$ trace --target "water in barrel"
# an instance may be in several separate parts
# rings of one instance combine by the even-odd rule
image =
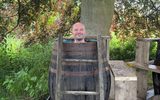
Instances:
[[[98,63],[97,61],[98,57],[97,48],[97,44],[96,40],[91,40],[93,39],[88,40],[87,39],[85,43],[75,43],[71,42],[74,41],[70,39],[70,40],[65,41],[63,44],[63,57],[64,61],[62,63],[62,72],[61,87],[61,91],[99,91],[98,78],[99,80],[98,71]],[[55,100],[55,96],[56,80],[57,59],[57,44],[54,45],[54,46],[52,55],[50,68],[49,73],[49,91],[51,98],[51,100]],[[109,96],[111,82],[110,71],[105,69],[108,65],[108,62],[104,60],[103,63],[103,70],[104,86],[105,100],[108,100]],[[63,94],[61,100],[99,100],[99,95],[79,95],[67,94]],[[107,53],[105,50],[103,53],[103,58],[106,58],[107,54]],[[76,61],[76,59],[81,59],[80,61]],[[86,61],[87,58],[90,61]]]

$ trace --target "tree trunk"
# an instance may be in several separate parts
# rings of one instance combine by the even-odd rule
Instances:
[[[88,33],[88,35],[98,34],[109,35],[109,31],[112,20],[113,13],[114,9],[114,0],[80,0],[82,1],[81,10],[81,22],[85,25],[87,33]]]

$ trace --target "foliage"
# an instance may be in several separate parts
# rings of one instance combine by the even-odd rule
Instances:
[[[156,37],[160,37],[160,9],[159,0],[116,0],[115,4],[115,8],[113,20],[111,31],[113,31],[117,33],[115,34],[119,36],[119,38],[124,39],[128,37],[152,37],[152,38]]]
[[[13,31],[17,34],[22,38],[26,40],[28,45],[29,44],[39,42],[47,42],[50,37],[54,37],[56,33],[63,32],[68,32],[71,26],[74,22],[79,20],[80,7],[79,2],[75,2],[72,0],[25,0],[19,1],[21,0],[11,0],[10,2],[7,0],[2,0],[4,1],[0,1],[0,42],[7,34],[11,34],[14,32]]]
[[[133,60],[135,57],[135,39],[144,37],[151,38],[160,37],[160,19],[160,9],[159,0],[116,0],[115,5],[114,15],[113,18],[113,22],[111,26],[111,34],[112,38],[111,43],[111,59],[129,59]],[[150,52],[150,59],[155,59],[156,45],[156,43],[151,43]],[[116,55],[114,55],[114,53],[118,54]],[[116,53],[121,53],[119,54]],[[113,44],[113,48],[112,46]]]
[[[110,42],[110,59],[113,60],[120,60],[131,61],[135,60],[136,50],[135,52],[136,48],[136,43],[135,38],[131,37],[124,40],[123,41],[120,37],[119,39],[118,36],[116,36],[114,32],[112,32],[111,37],[112,38]],[[156,42],[151,42],[150,51],[149,59],[152,60],[156,59],[155,58],[157,47],[157,46]]]
[[[127,39],[129,40],[121,41],[121,39],[117,38],[117,37],[114,32],[112,32],[112,36],[111,36],[112,38],[110,44],[110,59],[115,60],[115,59],[118,60],[134,60],[135,56],[135,40],[136,39],[132,38]]]
[[[48,79],[48,67],[49,67],[51,51],[52,47],[52,43],[50,42],[46,44],[36,44],[26,47],[25,46],[23,40],[16,38],[18,37],[12,36],[7,36],[7,38],[5,38],[5,42],[2,42],[0,45],[0,52],[1,50],[0,57],[0,85],[3,87],[0,87],[0,89],[6,92],[6,94],[0,94],[0,98],[1,97],[8,99],[14,98],[17,99],[29,98],[36,99],[40,98],[48,93],[48,87],[47,83]]]
[[[155,42],[151,42],[150,47],[150,52],[149,50],[150,53],[149,58],[150,60],[154,60],[156,56],[157,47],[157,43]]]

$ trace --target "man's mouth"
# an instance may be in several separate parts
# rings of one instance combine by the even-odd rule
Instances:
[[[82,37],[84,35],[80,33],[77,34],[78,37]]]
[[[84,39],[80,38],[75,39],[78,41],[82,41]]]

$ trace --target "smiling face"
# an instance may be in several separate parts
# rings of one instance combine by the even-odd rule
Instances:
[[[72,28],[72,32],[75,38],[78,39],[84,38],[84,34],[86,33],[84,25],[82,23],[78,22],[79,23],[75,23]]]

